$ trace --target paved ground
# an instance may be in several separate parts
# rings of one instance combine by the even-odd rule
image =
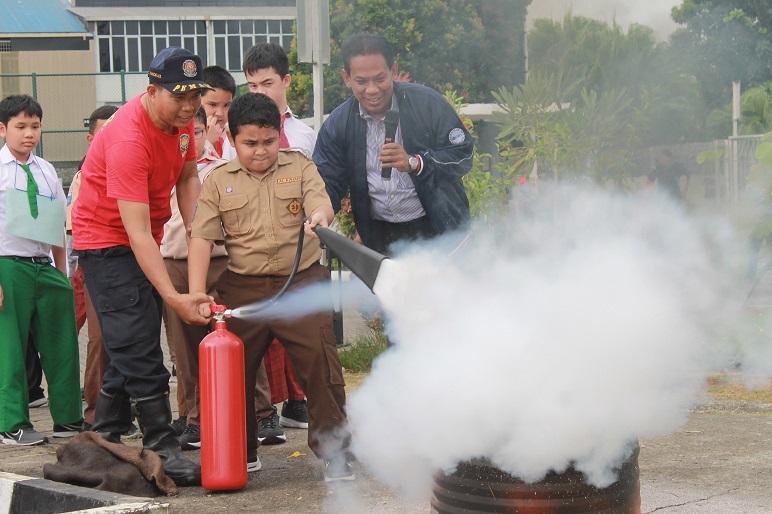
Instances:
[[[687,424],[677,432],[662,438],[642,441],[639,461],[641,473],[642,512],[732,514],[759,514],[772,512],[772,405],[755,402],[706,402],[693,412]],[[259,453],[264,469],[251,475],[246,490],[233,493],[209,493],[198,487],[182,489],[180,496],[163,499],[178,513],[209,514],[217,512],[327,513],[383,513],[426,514],[429,508],[427,501],[411,501],[377,483],[356,463],[358,480],[329,488],[322,480],[322,470],[305,443],[306,432],[302,430],[287,430],[288,442],[282,445],[262,447]],[[0,446],[0,470],[35,477],[42,477],[43,464],[55,461],[55,452],[60,442],[47,445],[27,448]],[[34,423],[39,430],[50,433],[51,421],[45,408],[33,409]],[[199,459],[199,452],[188,452],[192,458]],[[298,457],[289,457],[296,452],[304,454]]]
[[[662,438],[641,441],[640,466],[641,474],[642,513],[760,514],[772,512],[772,405],[759,402],[718,402],[705,399],[692,413],[687,424],[681,430]],[[264,469],[251,475],[246,489],[233,493],[209,493],[198,487],[182,489],[179,496],[160,499],[170,504],[175,513],[209,514],[220,512],[319,513],[428,513],[428,500],[410,500],[376,482],[356,463],[357,481],[329,487],[323,481],[320,465],[306,445],[306,431],[289,429],[288,442],[282,445],[262,447],[259,452]],[[42,478],[43,464],[55,462],[55,453],[62,440],[54,440],[52,444],[26,448],[0,445],[0,471]],[[39,431],[50,434],[53,425],[46,407],[31,410],[33,422]],[[349,337],[363,330],[360,320],[353,314],[343,317],[346,321],[345,332]],[[199,459],[199,452],[188,452],[193,459]],[[172,383],[172,399],[177,387]]]

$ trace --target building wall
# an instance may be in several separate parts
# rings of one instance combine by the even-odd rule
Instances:
[[[78,7],[191,7],[205,7],[209,6],[224,7],[249,7],[272,6],[295,7],[297,0],[74,0],[73,4]]]
[[[13,74],[24,75],[19,77],[0,77],[0,96],[4,97],[13,94],[29,94],[35,96],[43,108],[43,135],[41,140],[43,156],[49,160],[60,161],[79,161],[87,150],[83,121],[96,107],[96,78],[93,74],[94,66],[93,48],[85,51],[54,51],[10,52],[0,53],[0,74],[6,75]],[[32,78],[32,74],[43,75]],[[62,74],[55,76],[47,76],[52,74]]]

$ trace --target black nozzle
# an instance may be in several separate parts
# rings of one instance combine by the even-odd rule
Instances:
[[[317,225],[314,230],[321,241],[359,278],[363,281],[372,292],[382,261],[388,257],[355,242],[348,238],[329,229]]]

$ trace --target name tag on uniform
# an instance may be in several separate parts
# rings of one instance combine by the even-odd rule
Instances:
[[[277,179],[277,184],[285,184],[289,183],[300,182],[302,177],[298,176],[299,177],[283,178]]]

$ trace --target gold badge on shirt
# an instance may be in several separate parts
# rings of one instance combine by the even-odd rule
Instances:
[[[180,143],[180,149],[183,159],[186,156],[188,148],[189,148],[190,138],[189,134],[185,133],[186,134],[181,134],[179,139]]]
[[[288,210],[293,214],[297,214],[301,211],[302,207],[302,205],[300,201],[296,199],[292,201],[291,201],[288,206]]]

